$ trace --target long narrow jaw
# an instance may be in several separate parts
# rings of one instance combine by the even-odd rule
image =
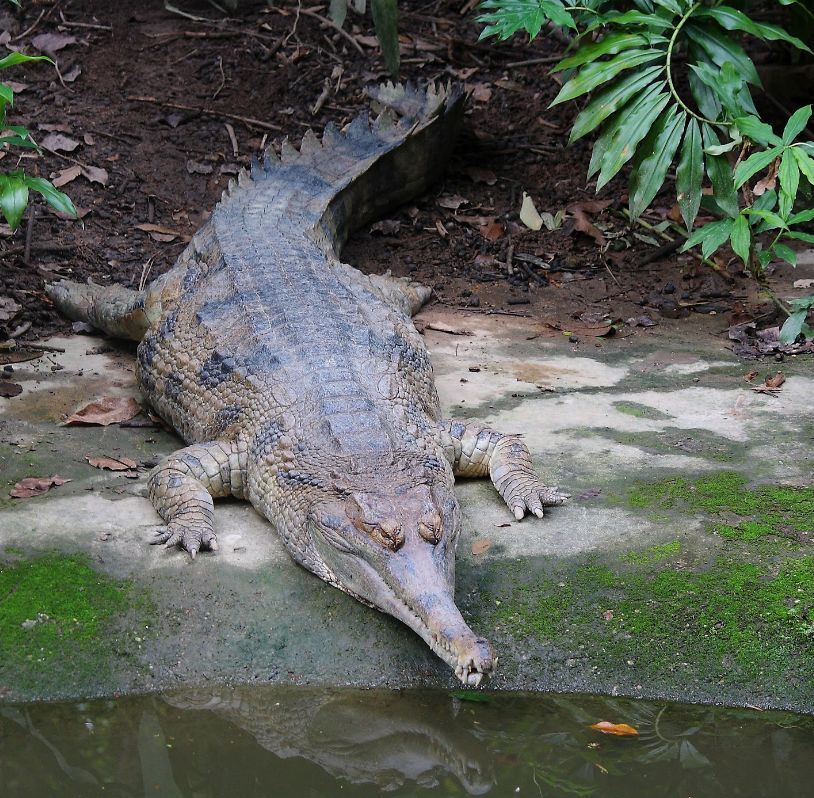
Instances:
[[[366,572],[368,586],[375,584],[375,598],[369,594],[363,598],[407,625],[423,639],[435,654],[450,666],[463,685],[476,687],[493,673],[496,659],[492,646],[487,640],[476,635],[466,623],[454,602],[452,588],[439,574],[430,557],[406,553],[406,557],[394,556],[384,574],[380,574],[366,563],[358,563]]]

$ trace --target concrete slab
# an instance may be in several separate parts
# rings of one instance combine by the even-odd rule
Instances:
[[[790,357],[781,367],[788,378],[778,396],[755,393],[742,377],[751,368],[733,358],[719,338],[685,324],[679,334],[658,328],[624,339],[573,344],[526,319],[431,310],[421,316],[443,403],[450,415],[481,418],[504,432],[522,432],[545,479],[568,488],[574,499],[542,520],[515,521],[487,482],[464,481],[457,487],[465,516],[458,568],[458,601],[474,628],[494,641],[501,659],[492,688],[587,691],[814,711],[814,495],[811,448],[814,426],[807,411],[814,384],[809,362]],[[456,685],[446,669],[409,630],[321,583],[292,563],[269,525],[246,504],[228,501],[217,506],[220,553],[191,561],[180,553],[146,545],[158,520],[143,492],[148,466],[180,444],[172,434],[157,428],[80,428],[59,426],[61,419],[90,397],[106,395],[136,396],[132,348],[84,336],[49,342],[63,350],[13,368],[24,393],[0,403],[0,698],[12,700],[116,694],[204,682],[260,682],[399,687]],[[8,491],[21,477],[56,474],[72,479],[39,499],[12,500]],[[136,479],[93,469],[85,457],[125,455],[142,464]],[[489,541],[487,552],[472,554],[473,541]],[[433,326],[457,329],[461,336],[433,330]],[[757,365],[762,374],[775,369],[775,363]]]

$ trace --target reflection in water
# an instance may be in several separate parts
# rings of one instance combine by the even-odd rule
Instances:
[[[481,796],[492,786],[486,748],[466,727],[454,722],[454,704],[444,696],[430,694],[416,695],[384,691],[334,691],[303,688],[295,690],[238,688],[213,691],[188,691],[164,699],[180,709],[206,709],[249,733],[263,748],[282,758],[303,757],[333,776],[357,784],[371,782],[388,791],[412,782],[426,788],[439,785],[444,776],[454,775],[468,794]]]
[[[589,796],[639,798],[703,796],[804,798],[810,795],[814,753],[814,719],[779,713],[765,713],[598,698],[478,693],[462,694],[473,701],[439,692],[399,692],[257,687],[187,691],[170,695],[79,703],[0,707],[0,794],[4,798],[59,796],[159,796],[163,798],[227,798],[248,796],[374,796],[382,794],[443,796],[492,795]],[[587,727],[601,718],[632,724],[641,731],[638,738],[616,739],[599,735]]]

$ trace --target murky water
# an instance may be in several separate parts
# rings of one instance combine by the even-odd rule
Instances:
[[[350,691],[255,687],[189,691],[170,695],[77,703],[0,706],[0,794],[4,798],[58,796],[143,796],[211,798],[373,796],[386,792],[398,796],[600,796],[604,798],[720,798],[756,797],[809,798],[814,794],[814,718],[781,713],[697,707],[603,698],[477,693]],[[600,720],[629,724],[639,731],[638,737],[614,738],[589,728]]]

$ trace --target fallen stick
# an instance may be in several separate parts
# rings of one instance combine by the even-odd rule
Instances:
[[[137,102],[152,104],[174,109],[193,112],[214,117],[221,117],[238,121],[250,126],[258,127],[262,129],[279,132],[284,129],[280,126],[268,122],[227,112],[160,100],[154,97],[146,96],[133,95],[125,97],[127,100]]]

